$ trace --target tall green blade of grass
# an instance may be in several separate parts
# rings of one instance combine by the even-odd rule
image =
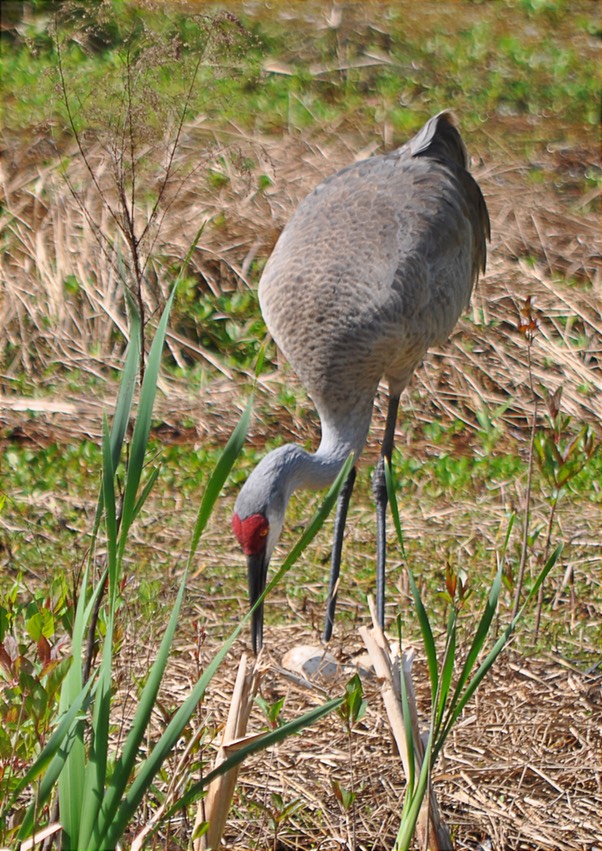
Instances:
[[[426,656],[431,686],[431,693],[433,705],[437,699],[439,691],[439,678],[437,654],[435,642],[429,618],[423,603],[412,572],[406,564],[406,571],[413,599],[421,633]]]
[[[457,611],[452,600],[448,617],[446,632],[446,641],[436,697],[433,707],[434,711],[434,730],[436,731],[444,713],[453,677],[456,658],[457,616]]]
[[[110,598],[108,622],[103,647],[103,657],[94,705],[93,738],[90,744],[90,756],[86,771],[85,791],[82,806],[83,819],[79,832],[85,837],[89,836],[96,818],[105,781],[108,752],[109,724],[112,666],[112,642],[117,581],[117,550],[118,532],[117,505],[115,497],[114,480],[130,418],[140,359],[141,333],[140,317],[136,307],[130,300],[130,335],[110,435],[105,415],[103,422],[103,473],[96,520],[93,532],[93,541],[97,535],[103,508],[105,513]],[[156,478],[156,474],[147,485],[144,496],[148,494]],[[138,511],[143,503],[142,498],[137,507]]]
[[[103,427],[103,475],[99,511],[104,508],[108,564],[109,600],[107,622],[90,734],[91,738],[87,762],[83,736],[83,719],[72,733],[73,743],[59,779],[59,798],[64,829],[63,846],[66,851],[84,847],[96,821],[105,783],[109,736],[114,619],[119,585],[121,561],[128,531],[135,514],[137,490],[141,477],[150,426],[160,360],[174,290],[168,300],[152,344],[147,371],[141,390],[140,403],[132,440],[132,451],[128,465],[123,506],[119,519],[114,483],[115,474],[129,420],[135,384],[136,357],[140,352],[140,323],[136,313],[132,313],[131,337],[112,430],[109,434],[106,418]],[[81,689],[83,681],[82,652],[87,620],[76,617],[73,634],[72,664],[61,692],[61,706],[63,710],[72,703]],[[80,600],[86,596],[87,582],[82,588]]]
[[[408,694],[402,659],[400,666],[400,688],[406,747],[408,755],[409,770],[403,804],[399,829],[395,844],[395,851],[408,851],[412,842],[424,797],[428,790],[431,760],[432,734],[428,739],[422,764],[417,780],[415,775],[416,767],[414,740]],[[385,462],[385,474],[390,508],[399,544],[406,563],[406,570],[421,632],[428,667],[431,686],[431,704],[434,708],[445,687],[445,680],[451,676],[453,665],[453,642],[450,647],[450,629],[455,621],[448,619],[448,648],[452,657],[451,666],[444,664],[441,679],[439,675],[436,647],[430,621],[407,561],[394,481],[390,464]],[[399,644],[401,653],[401,618],[398,622]]]
[[[430,771],[456,720],[509,640],[525,609],[541,586],[560,554],[562,545],[554,551],[539,574],[520,611],[512,620],[475,671],[479,658],[490,635],[501,592],[504,556],[515,517],[511,517],[495,577],[466,658],[452,693],[452,682],[455,663],[458,622],[457,609],[452,600],[446,628],[446,644],[440,672],[431,624],[411,570],[406,566],[428,665],[432,696],[430,733],[425,751],[425,756],[416,787],[408,782],[399,830],[395,846],[396,851],[407,851],[412,842],[423,799],[428,792]],[[403,553],[403,539],[394,485],[390,470],[386,464],[387,486],[391,510],[400,546]],[[407,696],[402,673],[401,681],[404,721],[408,711]],[[405,720],[407,747],[411,749],[412,736],[409,723]]]
[[[485,606],[464,664],[458,677],[455,689],[449,701],[449,711],[453,711],[468,680],[486,641],[490,634],[491,625],[498,605],[501,588],[503,566],[500,564],[491,587]],[[451,685],[451,677],[448,682],[444,701],[447,702]],[[436,735],[442,716],[442,712],[438,716]]]
[[[188,573],[201,536],[217,498],[243,444],[250,416],[251,403],[247,408],[210,477],[195,523],[189,555],[175,605],[120,756],[109,779],[107,775],[110,723],[114,620],[118,602],[122,560],[129,529],[156,479],[156,470],[139,494],[162,348],[173,293],[161,318],[151,349],[143,383],[126,477],[122,508],[119,514],[115,483],[116,467],[119,462],[132,400],[135,345],[131,346],[128,355],[127,390],[120,394],[114,426],[110,433],[105,419],[103,430],[103,476],[99,505],[104,511],[107,546],[107,568],[87,601],[91,559],[85,570],[73,630],[72,665],[63,685],[60,704],[65,707],[71,726],[61,728],[61,741],[52,740],[52,752],[45,748],[36,767],[38,774],[48,765],[42,784],[44,795],[48,796],[58,776],[64,851],[86,848],[115,848],[164,761],[175,746],[219,666],[250,617],[250,611],[224,643],[147,758],[137,768],[136,760],[149,723],[168,658],[180,612]],[[96,682],[91,677],[85,690],[80,687],[83,679],[82,651],[86,629],[107,580],[109,586],[106,636]],[[301,538],[264,592],[264,597],[291,567],[319,530],[335,502],[339,489],[351,466],[349,459]],[[287,729],[291,734],[339,704],[335,701],[292,723]],[[94,687],[94,702],[91,723],[81,714],[85,697]],[[90,737],[87,761],[83,735],[86,723]],[[237,762],[245,758],[246,751],[235,757]],[[262,745],[266,748],[273,739],[265,738]]]
[[[435,702],[438,689],[438,665],[436,647],[429,619],[416,585],[413,575],[408,566],[405,551],[404,540],[391,465],[386,461],[385,466],[385,475],[390,508],[400,548],[406,562],[406,570],[422,635],[427,661],[432,692],[432,701]]]
[[[425,749],[424,759],[418,779],[413,791],[409,796],[409,805],[403,809],[400,826],[394,847],[395,851],[409,851],[412,844],[417,824],[424,798],[427,793],[431,762],[431,742],[429,741]]]
[[[185,571],[172,612],[158,651],[139,701],[138,706],[120,756],[116,761],[111,779],[100,803],[97,814],[91,825],[89,838],[85,843],[85,847],[98,848],[103,847],[106,835],[114,821],[115,815],[134,768],[141,744],[147,732],[148,725],[155,705],[157,695],[169,657],[174,634],[177,626],[186,585],[187,571]],[[133,811],[128,814],[128,822],[133,815]],[[108,847],[112,847],[112,840],[108,840]],[[154,779],[154,773],[150,779]]]
[[[96,682],[91,678],[69,706],[66,712],[60,715],[56,729],[33,764],[13,791],[11,798],[1,813],[0,818],[4,818],[20,793],[47,769],[47,773],[57,777],[60,772],[56,773],[56,764],[63,765],[69,753],[69,749],[66,741],[73,725],[80,722],[80,710],[85,707],[90,693]],[[42,791],[45,787],[43,779],[38,795],[31,805],[24,821],[33,826],[33,820],[37,811],[45,804],[53,788],[49,788],[46,797],[42,797]],[[99,594],[101,593],[106,577],[106,572],[101,578],[84,609],[82,617],[84,624],[88,621]],[[22,824],[17,838],[22,839],[27,838],[29,828],[25,829]],[[82,588],[87,587],[88,568],[86,568],[82,582]],[[79,598],[83,605],[83,596]],[[54,760],[58,761],[53,765]]]
[[[539,573],[520,610],[503,632],[466,686],[464,692],[457,699],[455,704],[451,704],[443,727],[433,748],[433,760],[436,758],[455,722],[478,687],[491,668],[497,658],[509,641],[518,623],[523,616],[524,612],[535,596],[557,561],[563,549],[562,542],[553,552]]]
[[[119,459],[119,454],[112,452],[113,448],[105,421],[103,448],[103,491],[109,563],[109,595],[107,623],[92,722],[92,732],[86,776],[85,794],[82,804],[82,818],[79,841],[81,847],[89,847],[91,834],[98,829],[100,812],[105,791],[109,738],[114,625],[122,567],[122,559],[130,527],[149,493],[158,473],[153,474],[139,497],[138,491],[143,472],[144,462],[152,420],[152,414],[167,324],[175,292],[174,288],[166,304],[152,342],[140,394],[139,404],[132,437],[131,450],[126,473],[125,489],[121,515],[118,522],[114,483],[116,469],[115,458]],[[122,436],[128,396],[124,394],[123,406],[117,405],[117,429]],[[169,644],[164,655],[163,670],[169,653]],[[142,736],[148,722],[147,718],[141,732]],[[140,327],[137,319],[133,332]]]
[[[116,762],[112,777],[103,800],[99,817],[91,836],[90,843],[95,847],[100,847],[112,826],[119,806],[134,768],[140,745],[146,733],[166,666],[182,603],[188,572],[202,532],[222,488],[243,446],[250,418],[252,401],[247,407],[223,451],[207,484],[195,524],[193,537],[186,567],[170,619],[158,652],[139,700],[138,706],[120,756]],[[144,792],[159,769],[152,770],[154,763],[150,762],[145,773],[144,764],[137,774]],[[178,736],[189,719],[184,712],[181,717],[182,724]],[[196,707],[198,701],[191,701],[192,712]]]
[[[134,519],[139,485],[144,467],[144,461],[152,420],[152,415],[163,348],[169,316],[176,290],[174,286],[168,299],[156,331],[149,354],[140,393],[140,399],[132,439],[123,500],[119,541],[119,561],[122,558],[130,527]]]
[[[141,337],[140,318],[136,309],[131,309],[130,336],[127,348],[125,360],[121,376],[117,402],[113,419],[110,437],[112,464],[114,470],[118,466],[125,437],[130,418],[140,359],[140,343]],[[92,541],[96,540],[101,519],[104,502],[103,490],[101,486],[92,535]]]
[[[141,331],[139,313],[135,310],[130,310],[130,335],[123,369],[121,375],[119,391],[114,416],[112,422],[110,439],[112,464],[114,470],[118,466],[125,437],[130,418],[140,359]]]
[[[237,426],[231,436],[225,448],[205,489],[194,527],[188,558],[188,565],[190,565],[196,551],[202,533],[209,519],[214,505],[234,463],[241,452],[248,429],[252,410],[253,399],[251,398],[248,403]]]
[[[326,715],[340,707],[344,700],[342,696],[313,709],[275,729],[239,748],[218,766],[207,774],[204,778],[193,785],[165,814],[166,819],[185,807],[197,801],[211,781],[224,774],[242,763],[248,757],[281,743],[291,736],[312,725]]]
[[[139,498],[138,493],[150,431],[158,378],[169,317],[179,283],[204,230],[205,223],[198,230],[183,262],[169,297],[166,303],[151,345],[141,386],[139,404],[131,444],[129,461],[122,508],[119,550],[119,559],[123,555],[130,527],[148,494],[151,488],[147,486]],[[131,320],[131,336],[138,339],[138,355],[140,352],[141,331],[140,316],[134,304],[130,310]],[[115,431],[123,437],[128,420],[123,416],[118,419],[118,426]],[[130,370],[134,370],[134,358],[132,353],[131,367],[128,358],[126,379],[130,381]],[[129,383],[128,392],[124,391],[124,412],[126,399],[129,398]],[[156,479],[156,472],[151,477]],[[120,444],[117,458],[119,458]]]
[[[81,802],[81,820],[77,847],[89,848],[89,838],[97,819],[105,785],[109,743],[114,624],[120,568],[117,562],[118,527],[114,483],[115,469],[108,424],[105,416],[103,424],[103,495],[108,556],[109,600],[105,634],[103,641],[101,662],[98,674],[98,683],[94,700],[90,742],[83,790],[72,790],[72,794],[83,795]]]
[[[10,798],[0,813],[0,820],[4,820],[13,804],[24,789],[32,784],[43,773],[45,773],[35,798],[28,809],[21,825],[17,838],[21,840],[26,839],[33,829],[36,815],[49,799],[69,753],[69,736],[81,712],[85,710],[94,682],[91,678],[82,690],[65,715],[61,717],[56,728],[40,754],[13,790]]]
[[[175,745],[223,660],[247,623],[254,609],[251,609],[222,645],[193,688],[189,696],[175,714],[170,723],[153,749],[138,771],[136,777],[120,802],[115,815],[105,832],[100,838],[101,847],[112,848],[120,838],[156,774]],[[254,606],[260,605],[267,595],[290,569],[320,529],[335,503],[340,488],[353,463],[351,457],[346,463],[299,540]],[[202,503],[195,529],[200,525],[205,510]],[[226,471],[220,467],[222,474]]]
[[[84,740],[85,718],[79,718],[69,732],[69,751],[58,780],[58,791],[61,809],[60,816],[63,829],[63,839],[62,844],[64,851],[77,848],[81,815],[79,796],[84,788],[85,774],[85,749]],[[59,705],[59,714],[66,714],[78,700],[83,688],[83,676],[82,659],[85,630],[90,611],[86,604],[89,570],[89,564],[85,571],[80,590],[72,636],[71,665],[62,684]]]

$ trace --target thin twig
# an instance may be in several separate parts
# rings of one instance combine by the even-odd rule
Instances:
[[[539,399],[534,390],[531,355],[532,338],[528,337],[527,357],[529,384],[534,405],[531,425],[528,464],[527,488],[525,498],[526,503],[523,524],[523,533],[521,547],[521,559],[516,584],[512,617],[515,618],[518,614],[528,552],[528,539],[530,528],[531,498],[534,463],[534,446],[537,424]]]

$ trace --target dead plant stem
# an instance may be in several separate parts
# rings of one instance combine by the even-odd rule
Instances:
[[[532,338],[529,336],[527,350],[528,376],[531,395],[534,402],[530,438],[528,461],[528,469],[525,512],[524,517],[523,534],[521,546],[521,558],[516,585],[512,617],[515,618],[518,614],[528,552],[528,542],[530,526],[532,482],[534,465],[534,447],[537,424],[539,400],[534,391],[531,354]]]

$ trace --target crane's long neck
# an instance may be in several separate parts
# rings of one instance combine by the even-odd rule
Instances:
[[[334,481],[350,453],[359,455],[364,445],[369,427],[371,414],[371,399],[370,407],[360,415],[356,409],[352,417],[338,417],[333,421],[321,415],[322,429],[322,440],[316,453],[312,454],[295,444],[288,444],[272,451],[257,465],[238,495],[234,511],[238,523],[244,523],[248,517],[259,516],[266,520],[269,531],[264,551],[266,565],[280,535],[288,502],[293,492],[298,489],[323,489]]]
[[[274,450],[267,455],[254,470],[245,489],[259,492],[266,498],[266,504],[283,514],[292,493],[299,489],[320,490],[330,485],[335,479],[352,449],[348,446],[336,445],[322,441],[316,453],[312,454],[296,444],[287,444]]]
[[[350,453],[359,455],[365,442],[370,422],[371,407],[360,416],[355,411],[355,416],[344,419],[338,418],[334,423],[322,414],[322,439],[317,451],[313,454],[294,444],[288,444],[272,451],[259,463],[240,492],[235,508],[236,512],[243,518],[255,513],[262,513],[277,526],[281,524],[291,494],[298,489],[323,489],[334,481]]]
[[[298,488],[311,489],[321,489],[330,485],[335,479],[349,455],[353,453],[357,457],[361,452],[365,443],[370,423],[372,408],[371,404],[361,416],[356,410],[355,416],[344,419],[342,423],[339,417],[336,422],[332,422],[327,415],[321,414],[322,434],[320,445],[314,454],[307,453],[299,447],[291,447],[291,469],[289,481],[292,487],[287,496]]]

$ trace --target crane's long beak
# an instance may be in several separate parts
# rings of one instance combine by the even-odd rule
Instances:
[[[252,608],[265,589],[269,559],[266,553],[247,555],[249,599],[250,605]],[[252,614],[252,635],[253,651],[256,656],[263,644],[263,601]]]

